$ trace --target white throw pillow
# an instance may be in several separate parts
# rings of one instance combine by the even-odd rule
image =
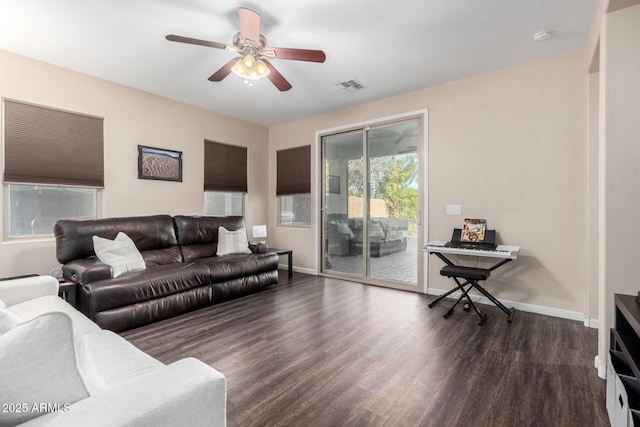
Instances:
[[[340,222],[338,222],[337,225],[337,229],[340,233],[348,235],[350,238],[354,238],[354,234],[347,224]]]
[[[218,242],[216,255],[219,256],[230,254],[251,254],[252,252],[249,246],[246,231],[244,227],[234,231],[230,231],[221,225],[218,230]]]
[[[20,405],[19,410],[0,412],[0,426],[14,425],[42,415],[48,411],[68,411],[71,404],[106,389],[106,385],[98,373],[88,352],[81,342],[82,338],[75,336],[71,319],[67,314],[60,312],[51,312],[19,324],[0,337],[0,402],[15,403]]]
[[[114,240],[107,239],[93,235],[94,251],[101,262],[105,263],[111,266],[113,270],[113,278],[117,277],[125,273],[144,270],[146,267],[142,256],[129,236],[120,231]]]
[[[6,333],[10,330],[17,325],[22,322],[21,318],[13,313],[3,308],[0,308],[0,336]]]

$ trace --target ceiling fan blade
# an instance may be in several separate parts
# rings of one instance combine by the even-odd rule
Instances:
[[[263,58],[264,63],[266,64],[270,71],[267,77],[280,91],[287,91],[293,87],[277,70],[268,60]]]
[[[261,18],[259,14],[251,9],[245,8],[239,8],[238,11],[240,20],[240,24],[242,37],[246,40],[250,40],[257,43],[259,42],[260,32],[260,22]]]
[[[213,82],[220,82],[230,74],[234,65],[240,58],[234,58],[228,62],[207,79]]]
[[[325,53],[321,50],[296,49],[292,48],[276,48],[270,47],[264,50],[275,52],[276,58],[283,59],[305,61],[323,63],[326,59]]]
[[[222,49],[226,49],[227,45],[222,43],[208,41],[187,37],[170,34],[166,36],[167,40],[171,41],[184,43],[204,46]]]

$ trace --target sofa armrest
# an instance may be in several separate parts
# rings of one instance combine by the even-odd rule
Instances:
[[[8,306],[10,306],[29,300],[44,296],[52,295],[57,296],[59,291],[59,285],[57,280],[51,276],[43,275],[45,276],[34,276],[0,281],[0,299]]]
[[[265,243],[249,243],[249,248],[253,254],[257,254],[266,253],[268,249]]]
[[[27,426],[134,426],[186,425],[191,426],[226,426],[226,379],[222,374],[199,360],[192,358],[186,358],[148,375],[143,375],[118,384],[109,389],[70,405],[66,411],[50,413],[34,419],[22,425]]]
[[[85,258],[71,261],[62,266],[64,277],[80,284],[85,284],[101,280],[111,279],[113,270],[111,266],[101,262],[97,259],[91,258]]]

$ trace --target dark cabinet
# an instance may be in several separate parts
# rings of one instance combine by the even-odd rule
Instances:
[[[640,303],[636,302],[635,296],[615,294],[615,326],[610,331],[610,349],[607,364],[607,383],[606,398],[607,409],[612,427],[625,426],[640,426],[640,310]]]

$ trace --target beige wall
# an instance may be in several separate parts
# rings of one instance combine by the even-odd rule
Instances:
[[[423,109],[429,110],[428,187],[429,225],[428,238],[447,241],[452,228],[460,227],[464,217],[486,217],[490,228],[496,228],[503,243],[520,245],[523,249],[518,260],[496,272],[488,284],[498,298],[578,313],[588,313],[587,283],[587,76],[584,69],[584,52],[571,54],[517,66],[328,114],[269,128],[269,168],[275,168],[275,150],[312,143],[313,167],[318,163],[315,131]],[[269,236],[272,245],[293,247],[297,266],[314,270],[318,269],[315,230],[276,227],[275,178],[270,174],[269,192],[271,232]],[[442,263],[430,257],[429,287],[447,290],[451,284],[437,273]],[[452,203],[462,204],[462,216],[446,216],[445,206]],[[474,168],[468,167],[471,152],[475,157]],[[312,212],[318,211],[314,201]]]
[[[600,132],[600,213],[600,291],[599,314],[601,321],[599,335],[599,363],[601,367],[606,365],[606,356],[609,343],[609,328],[614,326],[614,293],[635,295],[639,290],[640,265],[638,261],[637,238],[633,232],[640,217],[640,122],[640,32],[640,4],[604,15],[600,36]]]
[[[447,239],[452,228],[460,225],[465,216],[488,218],[489,226],[498,230],[502,241],[522,246],[521,257],[495,274],[489,285],[498,298],[578,313],[587,313],[587,236],[582,232],[587,226],[587,187],[586,82],[583,53],[575,53],[513,67],[345,110],[266,129],[169,100],[5,52],[0,52],[0,95],[2,96],[105,117],[105,188],[103,200],[103,216],[160,214],[198,214],[202,212],[202,139],[249,146],[249,193],[247,211],[248,224],[265,223],[269,224],[269,245],[293,248],[295,267],[317,271],[316,228],[276,227],[278,209],[275,196],[275,151],[312,143],[312,224],[316,224],[315,178],[317,173],[316,131],[423,109],[429,109],[428,196],[429,239]],[[0,243],[0,270],[3,276],[30,272],[45,273],[56,264],[52,239],[39,242]],[[184,183],[137,180],[137,144],[149,145],[184,151]],[[437,289],[449,289],[450,283],[438,275],[439,261],[425,257],[430,262],[429,285]],[[460,164],[468,153],[475,153],[480,174],[464,168],[452,173],[451,165]],[[462,203],[463,216],[445,216],[445,204]]]
[[[0,96],[93,115],[104,117],[105,151],[105,187],[102,200],[102,212],[104,217],[158,214],[203,214],[203,142],[205,138],[220,142],[248,147],[249,158],[248,173],[247,225],[265,223],[268,217],[265,207],[267,165],[263,160],[267,155],[267,128],[206,111],[167,99],[16,55],[0,50]],[[53,238],[35,242],[1,242],[0,247],[0,277],[34,272],[44,274],[57,265]],[[183,183],[137,179],[137,144],[183,151]],[[73,159],[51,159],[60,163],[61,167],[73,167]]]

